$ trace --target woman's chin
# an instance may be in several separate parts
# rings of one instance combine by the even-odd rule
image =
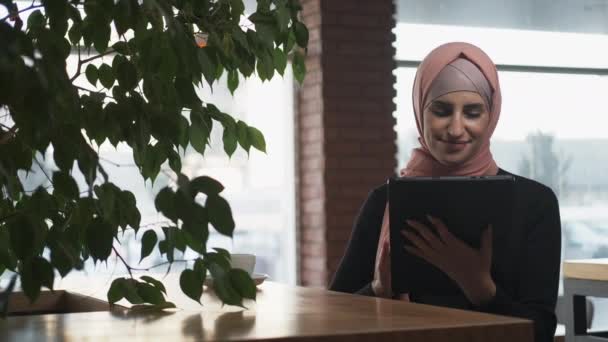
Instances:
[[[454,154],[449,154],[441,156],[441,158],[437,158],[440,163],[446,166],[453,167],[461,165],[467,162],[469,158],[468,159],[468,155],[462,154],[456,154],[452,153]]]

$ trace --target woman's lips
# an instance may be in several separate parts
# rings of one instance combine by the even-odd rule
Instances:
[[[471,141],[453,141],[439,140],[442,142],[446,145],[446,148],[450,151],[461,151],[465,149],[470,142]]]

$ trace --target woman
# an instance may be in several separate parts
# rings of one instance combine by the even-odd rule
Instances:
[[[552,341],[556,325],[555,308],[559,280],[561,233],[558,202],[554,194],[549,188],[531,180],[514,175],[516,179],[514,209],[511,225],[507,229],[485,230],[479,250],[473,249],[450,234],[448,228],[440,219],[428,217],[439,235],[431,234],[431,228],[419,222],[407,222],[418,234],[404,234],[413,244],[407,250],[439,268],[458,285],[460,292],[454,296],[444,296],[429,294],[394,294],[391,290],[387,193],[386,185],[378,187],[370,193],[357,218],[347,250],[330,286],[334,290],[467,309],[520,317],[534,320],[535,341]],[[501,105],[501,96],[496,67],[487,55],[477,47],[466,43],[448,43],[433,50],[418,67],[413,90],[413,102],[421,148],[414,149],[408,164],[401,172],[401,176],[470,176],[511,174],[497,167],[490,152],[490,138],[498,122]]]

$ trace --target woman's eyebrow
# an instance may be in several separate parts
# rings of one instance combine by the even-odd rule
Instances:
[[[453,106],[453,104],[449,102],[445,102],[440,100],[436,100],[432,102],[433,107],[434,106],[436,106],[444,108],[452,108]]]
[[[483,110],[485,107],[483,103],[470,103],[472,104],[467,104],[462,107],[467,110]]]

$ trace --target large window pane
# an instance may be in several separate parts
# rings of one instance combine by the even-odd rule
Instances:
[[[499,64],[522,65],[532,72],[499,71],[503,100],[501,118],[492,141],[491,150],[499,165],[506,170],[535,179],[553,188],[559,197],[562,222],[562,259],[572,259],[608,257],[608,180],[605,176],[608,171],[608,135],[604,126],[603,100],[608,89],[608,77],[586,72],[576,74],[566,69],[561,73],[547,73],[536,67],[541,66],[591,68],[605,68],[608,60],[604,56],[608,51],[608,35],[579,34],[466,27],[447,26],[401,23],[397,28],[397,58],[409,61],[407,65],[413,65],[439,44],[450,41],[469,41],[481,47]],[[415,70],[414,66],[397,68],[397,108],[396,112],[399,150],[398,157],[400,167],[408,160],[412,148],[418,146],[411,96]],[[608,307],[606,300],[594,299],[596,310],[593,327],[608,326]]]

